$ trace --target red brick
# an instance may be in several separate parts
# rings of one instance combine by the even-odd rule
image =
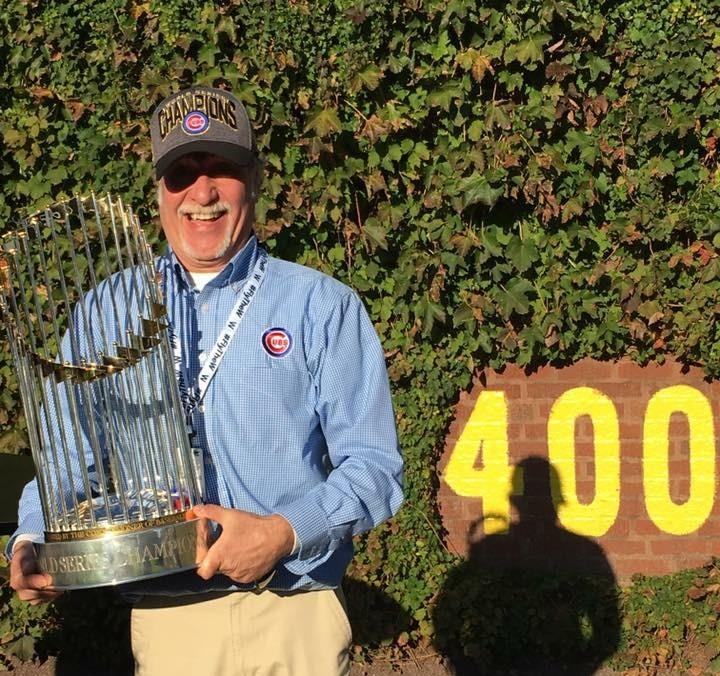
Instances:
[[[642,442],[644,432],[643,425],[635,423],[621,422],[620,425],[620,439],[623,440]]]
[[[622,486],[632,489],[632,493],[638,493],[642,491],[642,484],[643,480],[642,473],[642,465],[633,467],[633,466],[628,467],[624,472],[621,480]]]
[[[689,481],[686,477],[685,479],[680,478],[671,480],[670,487],[670,496],[673,502],[679,505],[684,504],[689,498]]]
[[[646,518],[647,519],[638,519],[631,522],[631,532],[636,535],[641,536],[651,536],[656,537],[664,535],[653,522]]]
[[[481,500],[475,499],[469,499],[464,501],[462,505],[464,520],[473,521],[483,516]]]
[[[646,412],[648,399],[646,396],[638,396],[640,397],[622,398],[625,409],[625,414],[630,421],[635,421],[639,425],[641,430]]]
[[[540,382],[556,382],[558,379],[562,370],[551,366],[542,366],[527,376],[524,371],[519,371],[523,379],[527,381]]]
[[[554,401],[541,401],[536,401],[538,414],[541,420],[546,421],[549,417],[550,410]]]
[[[443,481],[441,481],[438,488],[438,494],[439,498],[445,501],[456,501],[461,504],[466,499],[459,496]]]
[[[462,502],[450,499],[446,499],[439,502],[439,509],[444,523],[454,520],[463,518],[463,513]]]
[[[545,422],[539,423],[532,423],[526,422],[523,424],[524,438],[528,440],[537,440],[546,443],[547,425]]]
[[[514,459],[515,464],[521,460],[530,457],[547,457],[547,446],[545,441],[540,439],[533,439],[529,440],[519,441],[513,445],[518,448],[511,448],[511,452]]]
[[[617,380],[618,376],[618,364],[615,362],[603,362],[587,359],[579,362],[569,367],[561,369],[558,373],[558,379],[562,382],[580,382],[587,381],[589,384],[598,380],[606,380],[610,381]]]
[[[596,450],[596,446],[592,437],[588,441],[580,440],[576,440],[575,445],[575,452],[576,462],[594,465]]]
[[[617,539],[624,539],[630,537],[630,520],[622,517],[618,517],[604,537],[603,540],[616,538]]]
[[[632,526],[635,522],[648,520],[644,500],[642,494],[630,494],[626,489],[621,495],[621,504],[620,509],[623,516],[628,518]]]
[[[507,431],[507,437],[509,440],[518,439],[522,437],[523,427],[523,423],[517,421],[513,421],[513,417],[511,415],[511,421],[508,426]]]
[[[579,500],[581,504],[589,504],[595,498],[595,482],[592,480],[580,480],[576,482],[576,488]]]
[[[640,397],[642,393],[642,383],[638,382],[604,382],[595,384],[594,387],[610,397],[612,400],[636,398]]]
[[[602,544],[606,551],[611,554],[618,556],[644,554],[648,554],[647,542],[640,540],[625,540],[603,539]]]
[[[678,569],[685,569],[698,568],[703,566],[708,563],[711,557],[709,554],[695,554],[697,555],[687,556],[683,558],[679,565]]]
[[[446,544],[450,550],[458,553],[463,556],[467,555],[467,546],[465,538],[454,533],[450,533],[446,538]]]
[[[525,383],[520,384],[505,382],[499,382],[491,389],[503,391],[507,398],[510,402],[517,401],[521,401],[526,398],[525,391]]]
[[[580,385],[571,386],[566,383],[547,383],[533,380],[528,382],[527,387],[527,396],[532,399],[543,400],[550,400],[554,401],[567,391],[573,387],[576,387]]]
[[[587,440],[591,441],[594,440],[596,430],[591,417],[588,415],[580,415],[575,422],[575,438],[578,440]]]
[[[484,388],[477,383],[475,383],[470,391],[466,391],[464,390],[459,393],[458,400],[456,407],[461,408],[466,407],[464,408],[470,407],[471,408],[477,398],[478,393]]]
[[[650,551],[654,554],[662,555],[671,554],[696,554],[694,553],[704,554],[708,552],[708,540],[702,540],[677,537],[671,539],[650,541]]]
[[[710,537],[714,539],[720,537],[720,519],[716,516],[712,516],[708,518],[699,531],[699,535],[702,537]],[[720,539],[718,541],[720,544]]]
[[[651,363],[643,367],[631,362],[620,363],[618,369],[619,377],[631,379],[644,379],[659,380],[666,379],[675,381],[688,378],[688,376],[682,374],[682,364],[673,360],[668,360],[662,365]]]
[[[634,558],[625,558],[615,561],[616,571],[617,576],[626,580],[632,575],[636,573],[653,576],[669,574],[680,568],[674,568],[671,562],[660,557],[638,557]]]
[[[509,409],[509,416],[511,420],[522,422],[534,422],[538,416],[535,407],[532,403],[526,401],[522,403],[516,402],[512,403]]]

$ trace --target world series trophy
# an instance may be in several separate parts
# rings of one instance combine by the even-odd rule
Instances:
[[[96,587],[155,577],[195,567],[202,530],[191,509],[200,502],[199,476],[185,426],[161,286],[147,242],[134,213],[117,198],[92,196],[59,203],[20,221],[12,232],[2,236],[0,258],[0,308],[8,334],[25,414],[45,526],[45,542],[35,545],[39,568],[52,576],[55,589]]]

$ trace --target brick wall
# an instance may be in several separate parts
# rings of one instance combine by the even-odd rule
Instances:
[[[683,369],[677,362],[641,367],[628,361],[608,362],[585,360],[565,368],[545,367],[531,374],[510,365],[501,374],[488,370],[478,375],[470,392],[461,394],[438,469],[441,476],[439,502],[449,548],[492,564],[589,570],[609,564],[619,581],[626,582],[633,573],[664,574],[704,564],[712,555],[720,555],[720,506],[715,498],[718,469],[714,469],[720,383],[707,383],[700,369]],[[475,463],[462,469],[468,480],[463,490],[473,495],[464,497],[448,483],[448,464],[482,392],[504,392],[507,405],[506,434],[510,468],[523,467],[523,472],[520,486],[508,491],[511,516],[509,530],[503,534],[485,534],[482,481],[473,494],[473,477],[483,466],[483,445],[478,442]],[[572,390],[600,399],[609,398],[616,413],[619,442],[618,496],[605,482],[604,494],[596,494],[596,445],[601,453],[612,454],[613,415],[594,419],[584,414],[581,400],[574,426],[574,471],[578,503],[587,505],[597,498],[598,513],[615,515],[605,533],[592,536],[593,522],[575,522],[572,532],[556,518],[557,500],[553,504],[548,479],[554,473],[564,495],[568,489],[567,460],[563,482],[549,456],[548,423],[559,397],[570,397],[569,409],[573,409]],[[665,411],[677,409],[665,418],[648,417],[648,403],[662,398],[665,391],[676,404],[665,402]],[[650,516],[648,504],[665,490],[668,499]],[[558,453],[566,453],[568,443],[552,442]],[[704,411],[715,428],[701,425]],[[667,463],[668,479],[662,482],[663,463]],[[694,475],[691,471],[691,457],[698,461]],[[598,445],[598,438],[609,440],[610,446]],[[574,388],[592,388],[594,395]]]

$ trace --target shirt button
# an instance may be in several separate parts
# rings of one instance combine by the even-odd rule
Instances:
[[[205,408],[203,404],[200,404],[198,407],[198,412],[203,413],[205,412]]]
[[[200,309],[203,313],[207,313],[209,310],[209,303],[206,302],[202,304]]]
[[[202,364],[204,364],[206,360],[206,354],[203,352],[198,355],[199,362]]]

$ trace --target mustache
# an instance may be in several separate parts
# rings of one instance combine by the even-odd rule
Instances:
[[[178,208],[178,216],[194,215],[207,216],[207,217],[216,216],[229,211],[231,206],[226,202],[219,202],[209,206],[191,206],[183,205]]]

